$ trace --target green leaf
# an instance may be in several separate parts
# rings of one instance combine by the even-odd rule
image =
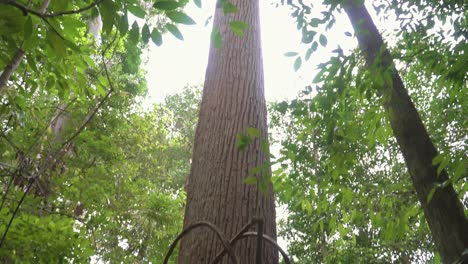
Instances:
[[[174,1],[157,1],[153,6],[154,8],[167,11],[176,9],[177,8],[180,6],[178,2]]]
[[[62,38],[57,35],[53,30],[48,30],[47,33],[47,40],[50,45],[55,52],[56,52],[58,56],[62,57],[62,58],[66,56],[66,49],[65,44]]]
[[[312,212],[312,206],[310,202],[306,199],[302,199],[301,202],[301,206],[304,211],[305,211],[309,214],[313,213]]]
[[[439,154],[435,157],[434,157],[432,161],[432,165],[434,166],[440,163],[441,163],[441,162],[444,158],[445,155],[442,153]]]
[[[261,167],[257,166],[258,167],[252,167],[254,168],[250,169],[250,174],[253,175],[261,173],[262,170]]]
[[[286,52],[284,55],[287,57],[293,57],[298,55],[298,52]]]
[[[194,0],[195,5],[200,8],[202,7],[202,5],[201,0]]]
[[[437,169],[437,176],[440,175],[440,174],[442,171],[443,170],[446,168],[450,161],[450,159],[446,158],[444,159],[443,159],[441,163],[439,165]]]
[[[313,52],[313,51],[310,47],[306,52],[305,56],[305,60],[308,61],[310,58]]]
[[[33,30],[32,19],[29,15],[24,25],[24,39],[27,40],[31,37]]]
[[[158,46],[161,46],[162,42],[162,36],[160,32],[156,29],[153,29],[151,33],[151,38],[154,44]]]
[[[172,24],[167,24],[166,27],[167,30],[174,36],[178,39],[180,40],[184,40],[184,39],[182,34],[176,26]]]
[[[260,148],[264,154],[270,154],[269,144],[268,140],[261,140],[260,144]]]
[[[103,0],[103,1],[98,7],[100,13],[102,18],[103,28],[102,26],[102,31],[105,33],[110,33],[114,24],[114,20],[116,16],[117,11],[114,3],[112,0]]]
[[[237,148],[241,151],[245,150],[252,141],[252,139],[248,136],[244,134],[238,134],[237,137],[236,144]]]
[[[139,27],[137,22],[135,21],[132,25],[132,27],[130,31],[129,30],[129,34],[128,38],[130,42],[134,44],[138,43],[140,34],[139,33]]]
[[[135,5],[130,5],[127,7],[129,12],[131,13],[137,17],[141,18],[145,18],[146,13],[144,9],[137,4]]]
[[[327,44],[327,39],[322,33],[319,38],[319,42],[324,48]]]
[[[302,36],[302,43],[307,44],[311,43],[313,40],[316,34],[316,32],[314,31],[303,31]]]
[[[196,24],[194,20],[185,14],[181,12],[175,11],[171,11],[166,13],[167,17],[171,19],[174,22],[187,25],[191,25]]]
[[[317,27],[321,22],[322,24],[322,20],[317,18],[313,18],[309,23],[309,25],[313,27]]]
[[[311,48],[312,52],[315,52],[316,51],[318,47],[318,43],[316,41],[312,43]]]
[[[286,101],[282,101],[282,102],[277,104],[276,106],[276,110],[282,114],[283,115],[285,114],[288,109],[288,103]]]
[[[456,182],[464,175],[465,172],[466,162],[467,164],[466,160],[463,160],[459,162],[456,168],[453,178],[453,182],[457,183]]]
[[[435,192],[438,187],[436,186],[434,186],[430,191],[427,197],[427,203],[431,203],[430,202],[432,199]]]
[[[147,44],[149,40],[150,36],[150,32],[149,28],[147,24],[145,24],[142,29],[142,39],[145,44]]]
[[[125,35],[127,33],[129,25],[128,22],[128,17],[126,14],[124,15],[120,18],[119,27],[118,25],[119,29],[119,32],[123,35]]]
[[[301,66],[302,65],[302,61],[301,57],[297,57],[294,63],[294,70],[297,71],[298,71],[298,70]]]
[[[231,21],[229,24],[230,29],[238,36],[242,37],[244,35],[245,29],[246,31],[249,27],[249,25],[243,21],[235,20],[236,21]]]
[[[215,27],[213,30],[211,34],[211,40],[215,48],[220,48],[222,44],[222,37],[219,31],[219,28]]]
[[[237,13],[238,11],[238,10],[237,6],[236,6],[229,1],[228,0],[224,0],[223,2],[222,0],[222,5],[223,11],[225,15],[231,13]]]
[[[260,137],[260,130],[256,128],[252,127],[247,127],[249,128],[246,128],[248,134],[254,138],[256,138]]]
[[[258,179],[256,178],[258,177],[252,176],[246,178],[242,181],[245,183],[251,185],[256,184]]]

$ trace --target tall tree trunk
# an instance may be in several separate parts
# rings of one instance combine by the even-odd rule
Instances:
[[[384,107],[387,113],[393,132],[402,152],[415,189],[431,231],[436,245],[441,254],[444,263],[452,263],[460,258],[464,250],[468,248],[468,220],[464,213],[464,208],[451,184],[443,188],[438,188],[429,203],[427,201],[429,193],[436,183],[441,183],[448,180],[448,173],[444,170],[437,176],[437,166],[432,166],[432,160],[438,153],[425,128],[420,117],[405,88],[401,78],[394,65],[390,53],[384,46],[383,40],[362,1],[356,0],[346,0],[342,5],[349,18],[356,33],[360,48],[364,54],[368,68],[378,66],[382,71],[391,70],[391,81],[385,82],[381,90],[384,100]]]
[[[229,240],[255,216],[257,189],[254,185],[247,185],[243,181],[248,175],[249,170],[268,162],[268,156],[260,151],[260,140],[267,140],[267,115],[264,94],[264,85],[261,49],[258,0],[230,0],[240,11],[232,14],[224,14],[222,8],[218,6],[215,13],[214,28],[218,28],[223,40],[221,48],[215,48],[213,42],[210,48],[209,58],[198,124],[196,132],[191,171],[187,186],[187,200],[184,221],[184,227],[200,221],[208,221],[219,227]],[[222,249],[221,243],[212,232],[206,229],[197,229],[182,239],[178,263],[209,263]],[[260,211],[265,221],[264,233],[276,239],[275,209],[273,195],[271,191],[267,196],[261,196],[262,203]],[[247,238],[236,243],[234,250],[241,263],[253,263],[255,259],[255,238]],[[250,127],[259,128],[261,136],[248,146],[247,150],[239,151],[236,145],[236,137]],[[236,36],[229,28],[229,22],[240,20],[250,25],[243,37]],[[269,245],[263,245],[263,263],[278,263],[277,252]],[[227,261],[226,255],[223,260]]]

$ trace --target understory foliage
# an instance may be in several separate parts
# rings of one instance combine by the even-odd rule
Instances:
[[[0,87],[0,186],[2,190],[0,209],[0,263],[85,263],[93,261],[136,263],[161,262],[168,245],[167,241],[173,238],[181,227],[184,199],[183,185],[190,166],[191,150],[200,94],[197,89],[188,87],[180,94],[168,97],[164,103],[149,106],[144,99],[147,89],[141,65],[142,53],[151,39],[158,46],[162,44],[162,33],[169,32],[177,38],[183,38],[176,25],[195,23],[181,11],[187,1],[168,1],[163,5],[148,1],[123,0],[83,1],[0,1],[0,74],[7,77]]]
[[[50,193],[47,197],[27,195],[11,226],[6,240],[0,251],[2,258],[20,261],[46,263],[64,261],[86,262],[91,257],[113,262],[134,263],[144,261],[161,262],[168,247],[168,241],[175,237],[181,227],[185,195],[183,189],[185,178],[189,171],[194,125],[197,115],[200,92],[194,88],[187,88],[180,94],[168,97],[164,103],[155,105],[151,110],[111,108],[114,98],[109,101],[107,110],[94,117],[87,127],[74,142],[72,152],[61,160],[59,167],[51,169],[49,176]],[[1,219],[3,232],[24,192],[22,188],[11,186],[8,195],[3,201]],[[13,142],[18,142],[19,138],[27,137],[27,133],[17,129],[14,137],[8,137]],[[10,164],[2,163],[2,173],[9,173],[8,167],[16,166],[14,158]],[[5,175],[1,184],[7,185],[9,178]],[[9,154],[5,150],[4,157]],[[26,128],[33,125],[25,124]]]
[[[280,225],[280,234],[289,241],[288,252],[299,263],[411,263],[440,262],[425,219],[404,162],[382,106],[382,96],[377,91],[387,77],[376,69],[366,69],[361,53],[354,50],[342,50],[336,43],[327,43],[326,34],[351,34],[333,26],[344,14],[338,7],[339,1],[325,1],[327,12],[315,13],[313,5],[288,1],[293,16],[303,34],[302,42],[309,47],[304,57],[292,52],[286,55],[297,55],[295,67],[312,56],[321,45],[337,47],[329,61],[320,64],[313,82],[295,100],[276,103],[271,108],[271,125],[275,132],[276,143],[280,145],[280,155],[276,162],[278,167],[274,174],[274,185],[279,200],[288,211]],[[433,162],[440,170],[446,169],[455,188],[466,207],[468,186],[466,177],[467,91],[466,87],[467,75],[466,14],[460,1],[371,1],[380,22],[388,23],[395,21],[401,25],[394,31],[385,31],[384,38],[391,40],[388,45],[395,60],[396,65],[430,135],[440,152]],[[444,186],[434,186],[434,190]]]

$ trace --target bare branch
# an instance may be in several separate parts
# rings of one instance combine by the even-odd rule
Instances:
[[[62,16],[66,15],[75,14],[81,13],[90,9],[102,3],[103,1],[104,0],[99,0],[85,7],[74,10],[65,11],[52,14],[45,14],[42,16],[47,17],[55,17]]]
[[[21,10],[26,17],[27,14],[31,14],[34,15],[43,19],[46,18],[56,17],[74,14],[78,14],[88,10],[98,5],[103,2],[103,0],[99,0],[85,7],[73,10],[69,10],[61,12],[49,14],[45,14],[44,12],[36,11],[20,3],[15,0],[1,0],[0,3],[1,4],[13,6]]]

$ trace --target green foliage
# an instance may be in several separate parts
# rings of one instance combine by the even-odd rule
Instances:
[[[87,263],[91,258],[111,262],[161,262],[165,250],[180,228],[185,197],[182,190],[185,177],[189,170],[194,129],[198,110],[199,92],[188,88],[181,94],[169,98],[149,111],[138,108],[147,89],[141,65],[142,48],[151,40],[161,46],[163,33],[176,25],[166,24],[171,18],[174,23],[192,24],[182,9],[188,1],[179,1],[170,13],[160,8],[146,8],[154,2],[136,1],[51,1],[43,16],[37,12],[43,1],[34,0],[26,7],[0,4],[0,72],[4,72],[20,48],[24,54],[5,86],[0,88],[0,186],[2,190],[0,205],[0,236],[5,236],[0,245],[0,261],[19,263]],[[177,37],[182,38],[181,32],[177,31]]]
[[[333,55],[326,63],[320,64],[312,85],[307,87],[296,100],[274,104],[271,108],[271,125],[280,148],[280,155],[276,162],[277,168],[273,173],[274,186],[279,200],[287,209],[287,216],[280,223],[280,234],[289,241],[288,252],[301,263],[388,263],[437,261],[430,233],[412,187],[408,173],[381,105],[384,100],[377,91],[390,77],[390,71],[374,68],[367,71],[359,52],[344,51],[338,46]],[[466,71],[460,69],[465,63],[466,38],[459,34],[463,19],[462,7],[455,3],[443,3],[439,1],[414,2],[396,1],[373,1],[379,19],[388,22],[394,12],[401,26],[396,32],[386,32],[388,39],[394,40],[389,47],[412,98],[430,134],[441,153],[432,163],[440,170],[447,169],[451,179],[433,188],[432,195],[451,181],[466,205],[467,182],[466,175],[466,106]],[[301,1],[288,1],[297,24],[303,35],[302,41],[308,48],[305,55],[305,61],[321,46],[330,45],[326,32],[332,29],[338,10],[339,1],[324,1],[325,11],[320,13]],[[301,54],[289,51],[286,56],[295,58],[294,69],[298,69],[302,62]],[[343,32],[347,36],[353,36],[348,32]],[[415,19],[402,19],[409,16]]]
[[[245,23],[245,22],[237,20],[233,21],[232,20],[229,24],[230,29],[237,35],[241,37],[244,35],[244,31],[248,29],[248,24]]]
[[[220,48],[222,44],[222,37],[220,33],[219,28],[214,27],[212,32],[211,35],[211,41],[213,44],[215,48]]]

